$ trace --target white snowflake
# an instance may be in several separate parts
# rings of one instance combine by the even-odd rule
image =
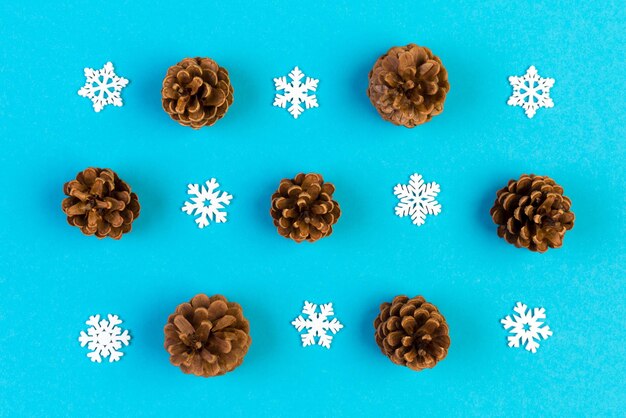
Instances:
[[[315,336],[319,337],[317,344],[330,349],[333,338],[327,331],[331,331],[334,335],[344,326],[335,318],[328,322],[328,317],[334,315],[332,303],[324,304],[320,306],[320,313],[316,313],[318,305],[305,301],[302,313],[308,316],[305,320],[301,314],[290,323],[300,332],[306,328],[307,332],[301,335],[302,345],[304,347],[315,344]]]
[[[400,201],[395,208],[395,214],[400,217],[411,216],[414,225],[420,226],[424,224],[427,214],[438,215],[441,211],[441,206],[436,199],[441,187],[436,182],[425,183],[420,174],[414,173],[410,178],[408,185],[403,184],[399,184],[394,187],[394,193]]]
[[[90,351],[87,355],[92,361],[100,363],[102,359],[109,357],[109,362],[118,361],[124,354],[119,351],[123,345],[128,346],[131,338],[127,330],[122,333],[121,327],[116,326],[122,323],[118,316],[109,314],[107,320],[100,320],[100,315],[90,316],[86,324],[91,326],[87,330],[87,334],[82,330],[78,339],[82,348],[86,345]]]
[[[540,107],[551,108],[555,105],[549,95],[550,89],[554,84],[555,80],[551,78],[544,78],[539,76],[535,67],[531,66],[527,71],[525,75],[520,77],[516,76],[509,77],[509,82],[513,88],[513,92],[507,102],[508,105],[515,106],[519,106],[523,107],[528,118],[532,118]]]
[[[214,221],[217,223],[222,223],[227,221],[227,212],[219,210],[230,204],[230,202],[233,196],[224,191],[217,190],[219,186],[215,178],[211,178],[205,185],[193,184],[188,184],[188,194],[193,196],[190,201],[186,201],[184,205],[181,209],[189,215],[199,215],[195,221],[200,229],[209,225],[210,221]]]
[[[304,84],[300,82],[304,75],[297,66],[288,74],[292,81],[289,84],[285,76],[273,79],[277,91],[284,91],[285,94],[276,93],[273,105],[282,108],[286,108],[287,103],[292,103],[288,110],[296,120],[304,110],[300,103],[304,103],[307,109],[318,107],[316,95],[308,95],[308,91],[316,91],[319,80],[307,77]]]
[[[508,336],[509,347],[519,347],[520,343],[525,345],[526,350],[536,353],[540,339],[544,340],[553,334],[549,327],[539,320],[547,318],[546,317],[544,308],[533,308],[532,315],[526,304],[518,302],[513,310],[520,316],[513,315],[513,318],[509,315],[504,318],[500,321],[503,325],[504,329],[508,330],[512,335]]]
[[[89,68],[84,68],[84,74],[86,78],[86,84],[78,90],[78,95],[88,98],[93,102],[93,108],[95,112],[100,112],[106,105],[111,104],[115,106],[121,106],[123,105],[120,93],[122,89],[128,84],[128,80],[115,74],[113,66],[111,62],[107,62],[102,69],[96,70]]]

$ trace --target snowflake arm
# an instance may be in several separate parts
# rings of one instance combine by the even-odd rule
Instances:
[[[394,193],[400,201],[395,208],[395,212],[397,216],[402,217],[410,216],[414,225],[420,226],[424,224],[427,215],[438,215],[441,211],[441,206],[436,199],[437,196],[440,191],[440,185],[434,182],[425,183],[420,174],[414,173],[410,178],[408,185],[403,184],[399,184],[394,187]]]
[[[89,98],[93,103],[94,112],[100,112],[105,106],[110,104],[118,107],[123,105],[120,93],[122,89],[128,84],[128,80],[115,74],[113,66],[111,62],[107,62],[101,70],[95,70],[91,68],[85,68],[84,73],[86,80],[86,84],[77,91],[79,96]]]
[[[549,95],[550,89],[553,87],[555,80],[551,78],[544,78],[539,76],[535,67],[531,65],[524,76],[513,76],[509,77],[509,81],[514,91],[506,103],[511,106],[519,106],[523,108],[528,118],[533,118],[537,110],[542,107],[551,109],[554,105],[553,101]]]
[[[285,108],[288,100],[288,96],[277,93],[275,96],[275,99],[273,105],[278,107]],[[274,78],[275,88],[277,91],[286,90],[288,86],[285,76],[277,78]]]
[[[535,353],[539,347],[539,340],[544,340],[552,335],[551,329],[540,320],[546,319],[545,308],[536,308],[531,311],[525,304],[518,302],[513,310],[519,315],[508,315],[500,321],[504,329],[508,330],[512,335],[507,337],[509,347],[519,347],[523,344],[526,350]]]
[[[302,345],[304,347],[309,346],[315,344],[315,341],[316,333],[314,330],[310,330],[306,333],[301,335]]]
[[[321,334],[319,337],[318,345],[322,346],[328,349],[330,349],[333,338],[331,335],[327,334]]]
[[[303,92],[310,91],[316,91],[319,80],[308,77],[307,76],[305,84],[301,87]],[[316,95],[307,95],[303,94],[302,99],[305,104],[306,109],[314,108],[318,106]]]
[[[315,95],[311,95],[309,96],[305,96],[304,101],[307,110],[308,109],[318,107],[318,105],[317,100]]]
[[[333,316],[334,314],[332,303],[327,303],[329,304],[325,304],[321,305],[320,310],[320,319],[325,322],[328,316]]]
[[[276,93],[274,100],[273,106],[283,108],[287,108],[287,103],[291,104],[287,110],[295,119],[304,112],[305,108],[308,109],[318,107],[316,95],[308,95],[309,90],[315,93],[319,80],[307,76],[303,84],[301,81],[304,75],[297,66],[288,74],[292,82],[287,82],[287,77],[283,77],[273,78],[276,91],[284,94]],[[306,107],[301,107],[302,103]]]
[[[91,327],[87,329],[87,333],[81,331],[78,339],[82,348],[86,345],[90,351],[87,355],[92,361],[100,363],[103,358],[109,358],[109,362],[119,361],[123,354],[120,350],[123,345],[128,346],[131,338],[127,330],[122,331],[119,326],[122,322],[117,315],[108,314],[108,320],[100,320],[100,315],[91,316],[85,323]]]
[[[305,90],[316,91],[319,80],[308,77],[307,77],[304,85],[303,86],[303,90]]]
[[[232,201],[233,196],[226,192],[218,190],[219,184],[214,177],[201,186],[198,184],[189,184],[187,193],[192,196],[190,200],[185,202],[181,210],[189,215],[197,216],[195,221],[200,229],[209,225],[211,220],[217,223],[222,223],[227,221],[227,214],[223,209]]]
[[[277,91],[286,90],[289,85],[287,82],[287,77],[279,77],[274,79],[274,85]],[[277,93],[276,92],[276,96],[274,98],[274,106],[280,107],[284,108],[287,107],[287,101],[290,99],[285,95]]]
[[[280,94],[276,94],[273,106],[284,108],[286,107],[287,99],[287,97]]]
[[[293,119],[297,119],[300,114],[304,111],[304,108],[301,107],[299,103],[293,102],[292,106],[290,106],[288,110],[292,115],[295,118]]]
[[[305,300],[304,305],[302,312],[303,313],[309,316],[313,315],[315,314],[317,309],[317,305],[309,302]]]
[[[341,329],[343,328],[343,325],[335,318],[333,318],[327,325],[327,329],[334,333],[335,334]]]

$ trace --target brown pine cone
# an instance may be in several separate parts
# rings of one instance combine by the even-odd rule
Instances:
[[[130,186],[118,177],[116,173],[109,169],[101,169],[92,167],[78,173],[75,180],[65,183],[64,192],[68,197],[63,200],[62,208],[67,217],[69,225],[78,226],[85,235],[94,235],[99,238],[110,237],[114,239],[120,239],[123,234],[131,231],[132,222],[139,216],[140,208],[137,195],[131,192]]]
[[[164,328],[165,338],[164,346],[170,355],[170,362],[181,369],[184,373],[207,377],[219,376],[231,371],[241,365],[251,343],[251,338],[249,334],[249,322],[243,315],[242,307],[238,303],[228,302],[224,296],[218,295],[209,297],[204,294],[198,294],[190,302],[179,305],[174,313],[169,316],[168,321]]]
[[[367,94],[375,108],[384,119],[398,125],[402,125],[409,128],[428,122],[434,116],[442,113],[446,96],[450,88],[447,72],[440,59],[432,53],[430,49],[413,44],[402,47],[393,47],[377,60],[369,74],[369,83]]]
[[[228,71],[209,58],[187,58],[169,68],[163,81],[162,96],[162,105],[164,109],[171,117],[182,125],[198,129],[204,126],[211,126],[224,116],[232,103],[234,90],[230,82]]]
[[[374,323],[375,331],[375,339],[382,352],[396,364],[406,366],[416,371],[434,367],[438,362],[446,357],[450,344],[450,340],[448,326],[444,318],[435,306],[425,301],[424,297],[418,296],[411,299],[405,296],[396,296],[391,303],[383,303],[380,307],[380,312]]]
[[[282,180],[277,191],[272,195],[272,199],[270,212],[280,235],[290,238],[299,243],[305,240],[312,242],[332,234],[332,225],[336,223],[341,213],[339,204],[331,198],[336,188],[330,183],[325,183],[321,175],[312,173],[306,174],[300,173],[293,180],[287,179]]]
[[[498,226],[497,232],[500,237],[519,248],[523,247],[536,252],[544,252],[551,248],[561,248],[565,232],[573,228],[575,217],[574,213],[570,211],[571,203],[570,199],[563,195],[564,189],[556,184],[554,180],[546,176],[537,176],[532,175],[522,175],[518,181],[510,180],[507,186],[498,191],[496,200],[490,212],[493,220]]]

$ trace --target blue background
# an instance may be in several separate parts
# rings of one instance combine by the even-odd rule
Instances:
[[[2,2],[0,6],[0,135],[2,143],[0,203],[0,414],[4,416],[126,416],[145,415],[302,416],[535,415],[618,415],[626,406],[624,387],[626,323],[625,316],[624,71],[624,2],[553,1],[539,2],[423,2],[396,0],[392,2],[125,2]],[[170,365],[163,344],[162,326],[176,305],[199,293],[221,293],[243,305],[254,341],[242,367],[214,380],[185,375]],[[443,115],[411,131],[382,121],[365,95],[368,70],[389,47],[413,42],[431,47],[448,69],[451,87]],[[497,188],[527,172],[553,176],[572,200],[577,222],[560,249],[538,254],[512,247],[497,237],[489,213]],[[423,295],[438,306],[449,322],[452,344],[448,357],[434,369],[418,373],[394,365],[381,354],[374,341],[372,323],[380,304],[398,294]],[[142,211],[130,234],[118,241],[89,238],[67,225],[61,209],[62,185],[88,166],[112,167],[139,195]],[[214,127],[193,131],[172,121],[160,106],[161,83],[167,68],[187,56],[210,56],[230,71],[236,103]],[[336,188],[343,214],[331,238],[298,245],[277,235],[269,214],[269,198],[281,179],[302,171],[321,172]],[[76,340],[90,314],[118,313],[134,338],[119,363],[92,364]],[[393,187],[415,172],[441,184],[442,213],[419,228],[394,215]],[[508,347],[499,319],[510,313],[517,300],[546,309],[553,336],[534,354]],[[192,218],[181,212],[188,182],[203,182],[213,176],[234,196],[227,223],[197,230]],[[334,303],[338,318],[345,324],[329,351],[318,346],[301,349],[298,334],[290,325],[305,300]],[[319,78],[319,106],[295,120],[285,110],[273,108],[273,77],[285,75],[297,64],[309,76]],[[557,81],[551,93],[556,105],[527,120],[522,109],[505,105],[511,90],[506,77],[523,74],[530,65]],[[75,94],[84,82],[83,67],[100,68],[109,59],[130,83],[122,94],[125,107],[93,112],[90,101]]]

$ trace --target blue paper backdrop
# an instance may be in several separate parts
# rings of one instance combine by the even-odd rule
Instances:
[[[317,416],[618,415],[625,410],[624,137],[625,10],[622,1],[475,2],[398,1],[384,2],[2,2],[0,9],[1,262],[0,267],[0,412],[1,416]],[[242,367],[215,380],[187,376],[171,365],[163,348],[163,325],[175,306],[200,292],[221,293],[243,305],[254,341]],[[447,66],[452,86],[443,115],[411,131],[382,121],[365,96],[368,70],[389,47],[413,42],[431,47]],[[563,248],[541,255],[514,248],[498,238],[488,212],[498,188],[527,171],[552,176],[563,185],[578,219]],[[423,295],[438,306],[449,322],[452,344],[448,357],[433,370],[417,373],[394,365],[380,353],[374,341],[372,323],[380,304],[398,294]],[[91,165],[114,168],[138,193],[143,210],[131,234],[118,241],[89,238],[67,225],[60,207],[63,183]],[[214,127],[195,131],[175,124],[160,107],[160,86],[167,67],[188,56],[210,56],[229,70],[235,90],[235,105]],[[302,171],[318,171],[335,184],[343,213],[332,237],[313,244],[296,244],[277,235],[269,216],[269,198],[281,179]],[[119,313],[134,338],[120,363],[92,364],[76,340],[89,314]],[[394,216],[392,187],[416,171],[441,184],[443,212],[420,228]],[[188,184],[215,176],[235,197],[229,209],[229,222],[200,230],[180,211]],[[499,321],[519,301],[546,308],[553,335],[535,355],[509,347]],[[290,325],[305,299],[321,303],[332,301],[345,328],[336,336],[332,349],[299,346],[299,335]],[[297,120],[273,106],[273,77],[287,74],[295,65],[319,81],[319,108],[307,111]],[[543,76],[555,78],[553,109],[543,109],[530,121],[520,108],[507,107],[508,75],[521,75],[533,63]],[[75,94],[84,83],[83,67],[100,68],[108,59],[130,83],[123,93],[124,106],[93,113],[90,101]]]

